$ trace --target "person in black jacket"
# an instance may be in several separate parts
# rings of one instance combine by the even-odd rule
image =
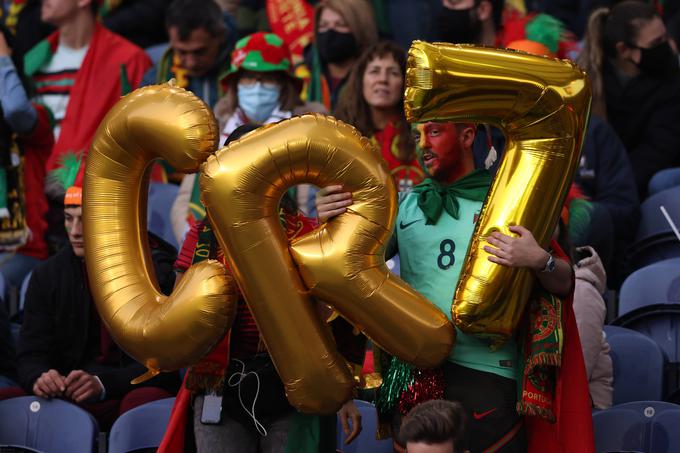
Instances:
[[[15,351],[8,314],[5,308],[4,300],[0,299],[0,389],[15,386],[16,376],[16,372]]]
[[[607,119],[621,138],[629,154],[639,194],[644,198],[650,178],[659,170],[680,165],[680,128],[676,127],[680,119],[680,70],[676,53],[670,41],[663,22],[656,9],[651,4],[628,0],[620,3],[610,9],[604,8],[594,11],[590,18],[586,35],[583,54],[579,57],[579,63],[589,74],[593,87],[593,112]]]
[[[113,341],[99,317],[88,287],[82,229],[81,188],[70,187],[65,198],[65,223],[70,243],[58,253],[34,269],[27,291],[23,323],[19,339],[17,361],[19,382],[26,391],[45,398],[62,398],[81,405],[97,418],[101,428],[106,429],[119,414],[136,406],[157,399],[174,396],[179,387],[179,376],[175,373],[163,373],[137,387],[129,382],[145,373],[146,368],[124,354]],[[151,236],[152,254],[162,291],[171,292],[174,278],[171,267],[175,256],[173,248]]]

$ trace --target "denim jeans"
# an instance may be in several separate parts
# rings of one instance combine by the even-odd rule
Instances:
[[[262,437],[253,427],[247,427],[232,418],[223,410],[220,424],[202,424],[201,419],[203,404],[203,395],[196,395],[193,404],[193,416],[195,440],[198,453],[218,452],[229,453],[281,453],[285,452],[289,427],[295,412],[288,412],[279,417],[258,419],[268,434]]]

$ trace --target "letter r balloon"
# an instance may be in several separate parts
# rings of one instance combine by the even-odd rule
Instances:
[[[170,297],[159,295],[145,238],[148,168],[154,158],[164,158],[181,171],[194,172],[202,161],[201,194],[212,226],[236,280],[250,308],[292,405],[304,413],[332,413],[350,398],[354,380],[312,304],[312,296],[320,296],[387,351],[422,367],[433,367],[446,358],[454,344],[454,328],[445,315],[387,269],[383,255],[396,213],[396,188],[379,153],[355,129],[329,117],[308,115],[259,129],[215,153],[216,123],[206,106],[189,92],[167,85],[140,89],[121,100],[107,116],[97,132],[86,166],[84,217],[88,275],[98,310],[119,346],[150,369],[149,375],[190,365],[204,355],[223,335],[234,317],[235,287],[221,265],[211,259],[190,267]],[[289,247],[279,221],[279,200],[286,190],[297,183],[309,182],[324,186],[339,181],[355,193],[353,209],[299,239]]]

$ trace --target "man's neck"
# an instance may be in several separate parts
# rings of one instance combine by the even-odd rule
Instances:
[[[95,26],[95,20],[89,9],[81,9],[74,18],[59,26],[59,34],[60,44],[73,49],[79,49],[89,45],[93,35]]]
[[[355,60],[354,59],[350,59],[346,61],[339,63],[328,63],[328,72],[331,77],[337,79],[344,79],[348,74]]]
[[[474,162],[471,156],[471,150],[468,151],[470,157],[463,160],[460,165],[446,180],[442,181],[436,181],[444,185],[449,185],[454,183],[467,176],[472,173],[475,169]]]

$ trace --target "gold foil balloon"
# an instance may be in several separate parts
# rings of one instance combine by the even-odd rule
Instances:
[[[512,236],[508,226],[521,225],[529,229],[542,247],[548,244],[577,164],[588,118],[590,103],[590,85],[585,74],[571,62],[530,55],[516,51],[439,43],[431,44],[415,41],[409,51],[405,100],[406,115],[409,122],[444,121],[461,121],[491,123],[501,128],[506,135],[506,147],[503,158],[476,226],[454,298],[452,310],[454,323],[463,331],[502,340],[512,334],[522,314],[534,281],[531,271],[506,267],[489,262],[488,255],[483,249],[487,237],[496,230]]]
[[[333,306],[346,318],[389,352],[422,367],[433,367],[446,358],[453,344],[454,332],[451,324],[439,310],[388,270],[384,261],[384,252],[396,215],[396,190],[391,176],[377,150],[353,128],[330,117],[305,115],[254,131],[210,157],[202,169],[200,181],[203,202],[220,244],[226,250],[230,266],[251,310],[285,387],[289,402],[301,412],[332,413],[351,397],[353,378],[344,360],[338,353],[314,308],[310,296],[317,296]],[[279,220],[278,202],[288,188],[301,182],[325,186],[340,181],[353,195],[354,204],[350,210],[293,242],[289,248]]]
[[[141,88],[118,102],[105,118],[99,127],[87,159],[83,208],[86,261],[91,291],[101,317],[117,344],[131,356],[146,366],[150,371],[137,382],[165,370],[174,370],[191,365],[206,353],[226,333],[234,316],[236,304],[235,286],[220,262],[207,260],[190,268],[170,297],[163,296],[159,291],[149,251],[146,229],[148,182],[148,170],[154,159],[162,157],[181,172],[194,172],[216,147],[219,134],[213,115],[205,104],[189,92],[169,85]]]

